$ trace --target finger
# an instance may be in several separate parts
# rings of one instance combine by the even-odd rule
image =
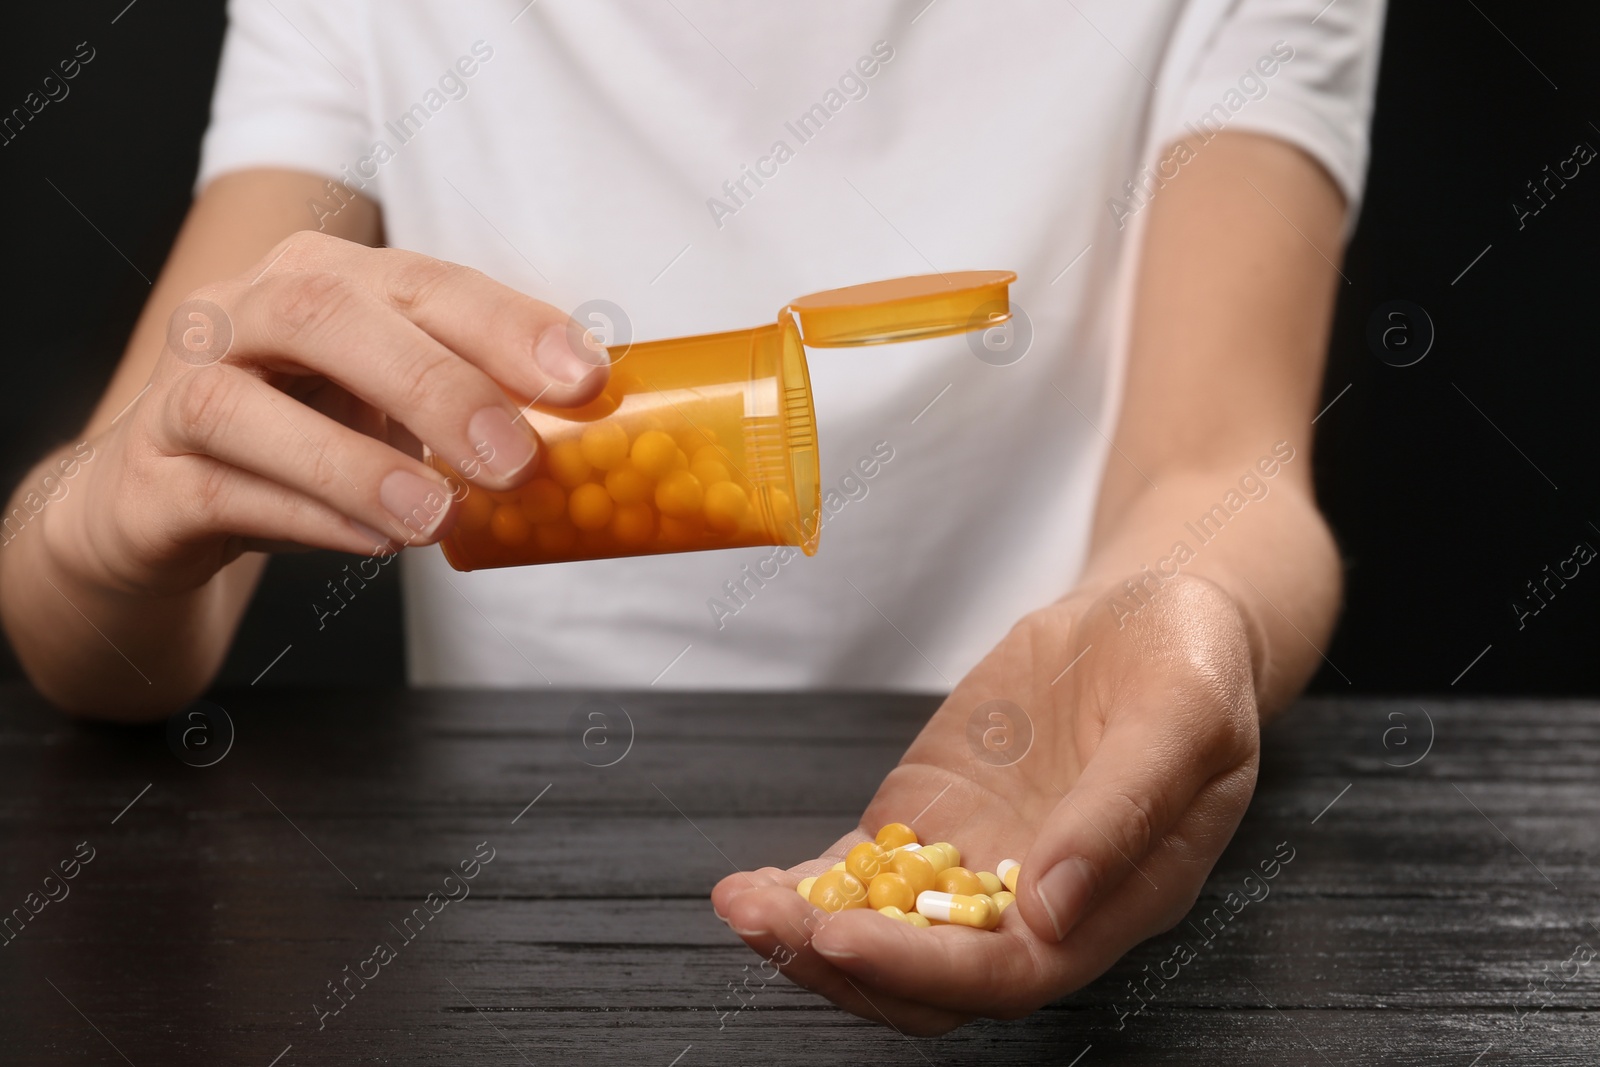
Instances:
[[[971,1015],[946,1011],[899,998],[857,980],[832,965],[811,947],[812,934],[833,924],[849,913],[827,913],[802,902],[792,884],[760,885],[738,895],[730,905],[727,921],[752,949],[779,968],[791,981],[822,995],[851,1013],[890,1025],[903,1032],[921,1035],[944,1033],[968,1020]],[[874,912],[870,916],[887,924],[900,925]]]
[[[252,548],[285,541],[312,548],[370,556],[391,546],[386,538],[379,544],[374,534],[322,502],[245,470],[232,467],[213,458],[195,455],[174,460],[173,484],[177,487],[177,506],[159,516],[165,528],[161,532],[177,544],[190,544],[224,537]]]
[[[373,292],[409,320],[522,398],[563,406],[582,404],[599,393],[607,381],[609,360],[605,349],[586,342],[589,338],[559,309],[505,286],[477,270],[405,250],[367,248],[307,231],[286,240],[287,251],[268,270],[269,275],[304,270],[328,270],[345,275]]]
[[[292,374],[314,373],[333,381],[403,424],[465,477],[489,488],[511,488],[531,473],[539,441],[518,407],[492,379],[358,285],[336,275],[301,272],[270,277],[222,299],[232,302],[235,341],[226,358]]]
[[[996,930],[976,930],[950,924],[920,929],[862,908],[843,912],[816,931],[811,944],[822,959],[881,996],[959,1015],[1019,1018],[1054,998],[1066,962],[1049,954],[1057,946],[1042,944],[1011,907]]]
[[[1229,767],[1254,760],[1253,747],[1241,736],[1235,738],[1230,715],[1187,715],[1165,709],[1147,714],[1125,714],[1112,721],[1081,775],[1052,811],[1025,858],[1017,888],[1017,908],[1038,937],[1055,943],[1064,939],[1098,899],[1103,900],[1128,878],[1139,878],[1157,895],[1164,891],[1142,864],[1205,784]]]
[[[1139,877],[1125,878],[1119,890],[1102,897],[1060,944],[1038,935],[1015,906],[1007,909],[995,931],[977,931],[947,925],[919,931],[894,923],[874,923],[862,910],[840,913],[839,920],[816,932],[812,944],[820,956],[877,994],[938,1009],[1005,1019],[1020,1017],[1099,977],[1135,945],[1177,924],[1189,910],[1212,865],[1232,835],[1250,790],[1249,767],[1227,773],[1209,784],[1140,865],[1162,889],[1158,893]]]
[[[226,358],[290,374],[313,373],[333,381],[406,426],[464,477],[496,490],[519,484],[532,472],[538,439],[511,399],[485,372],[469,363],[361,287],[332,273],[299,272],[272,277],[220,297],[234,325],[233,342]]]
[[[714,889],[712,895],[713,910],[725,921],[733,898],[750,888],[764,888],[770,885],[783,884],[794,890],[802,878],[825,872],[842,860],[849,849],[859,842],[872,839],[860,827],[840,838],[819,857],[805,861],[785,871],[769,867],[753,872],[739,872],[722,879]]]
[[[202,453],[309,496],[367,528],[376,541],[427,545],[443,533],[452,508],[452,490],[484,491],[449,485],[441,474],[384,443],[356,431],[282,393],[242,368],[223,363],[189,369],[171,385],[156,431],[159,446],[170,453]]]

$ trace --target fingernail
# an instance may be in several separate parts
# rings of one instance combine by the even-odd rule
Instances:
[[[450,495],[443,487],[429,480],[404,470],[396,470],[387,475],[380,484],[380,503],[406,528],[408,540],[425,540],[437,530],[449,510]],[[385,536],[384,541],[394,540]]]
[[[813,946],[820,955],[833,960],[853,960],[861,958],[859,953],[851,951],[819,945],[813,942]]]
[[[474,451],[481,458],[487,450],[488,456],[482,459],[482,466],[499,479],[510,479],[529,465],[537,452],[537,444],[531,430],[513,420],[512,416],[500,407],[487,407],[478,411],[470,420],[468,429]]]
[[[1084,859],[1073,857],[1058,863],[1039,878],[1035,888],[1040,901],[1049,918],[1057,940],[1062,940],[1079,918],[1094,890],[1095,880],[1093,870]]]
[[[734,926],[730,923],[729,925],[732,930],[741,937],[752,938],[759,938],[768,936],[770,931],[763,929],[744,929]]]
[[[374,553],[388,549],[392,546],[393,539],[390,535],[383,533],[356,521],[350,519],[349,524],[359,535],[368,540]]]
[[[555,383],[568,386],[580,383],[599,367],[609,365],[609,355],[604,347],[597,344],[592,347],[584,343],[588,338],[588,334],[570,334],[567,326],[551,326],[537,340],[534,351],[535,360],[543,372]],[[584,347],[580,350],[574,350],[573,343],[575,337]]]

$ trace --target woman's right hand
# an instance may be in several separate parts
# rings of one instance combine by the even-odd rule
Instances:
[[[95,450],[56,526],[51,556],[85,582],[128,595],[164,597],[197,589],[241,553],[303,546],[366,554],[438,541],[453,522],[454,502],[476,487],[501,491],[531,478],[539,442],[508,393],[559,406],[582,404],[602,390],[608,375],[604,351],[574,343],[567,315],[465,267],[400,250],[371,248],[306,230],[289,237],[240,277],[194,291],[173,315],[167,342],[146,389],[92,444]],[[424,443],[472,484],[457,484],[420,461]]]

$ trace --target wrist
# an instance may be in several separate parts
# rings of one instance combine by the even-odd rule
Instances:
[[[1220,628],[1223,636],[1231,633],[1249,657],[1252,686],[1259,700],[1271,667],[1269,631],[1260,617],[1256,598],[1237,595],[1220,579],[1186,572],[1158,577],[1147,568],[1138,574],[1119,576],[1096,575],[1088,577],[1057,603],[1096,629],[1105,626],[1113,632],[1125,631],[1158,618],[1170,626]]]

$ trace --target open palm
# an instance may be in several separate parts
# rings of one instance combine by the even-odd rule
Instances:
[[[729,876],[714,889],[713,906],[736,933],[792,979],[857,1014],[921,1035],[947,1031],[976,1016],[1016,1018],[1090,982],[1135,944],[1179,922],[1238,824],[1255,784],[1258,726],[1246,632],[1231,598],[1209,581],[1178,577],[1133,617],[1112,612],[1103,598],[1077,597],[1028,616],[955,688],[883,783],[855,829],[822,856],[785,871],[771,868]],[[960,847],[965,867],[992,871],[1004,857],[1023,861],[1016,902],[994,932],[947,925],[921,930],[862,909],[829,914],[814,909],[794,891],[799,879],[825,870],[887,822],[909,822],[923,842],[947,840]]]

